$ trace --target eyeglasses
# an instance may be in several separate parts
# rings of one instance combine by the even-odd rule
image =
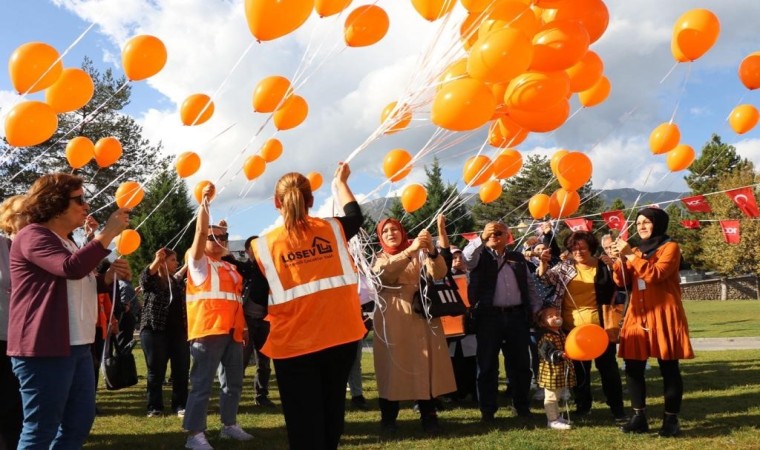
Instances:
[[[496,237],[501,237],[503,234],[503,232],[501,231],[494,231],[491,236]]]
[[[87,203],[85,198],[84,195],[85,194],[80,194],[79,196],[69,197],[70,200],[73,200],[80,205],[82,205],[82,206],[86,203]]]
[[[207,236],[207,241],[212,241],[227,242],[229,236],[228,233],[224,233],[226,234],[217,235],[213,234]]]

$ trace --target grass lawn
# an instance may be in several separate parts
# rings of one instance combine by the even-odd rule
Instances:
[[[688,319],[691,337],[701,338],[728,337],[741,337],[760,336],[760,301],[754,300],[729,300],[727,301],[688,301],[684,303]]]
[[[683,437],[675,439],[656,438],[662,412],[661,381],[656,367],[647,372],[650,397],[649,405],[651,434],[632,436],[622,434],[613,423],[608,410],[602,401],[596,401],[591,416],[575,419],[575,429],[568,431],[546,430],[542,403],[533,401],[534,418],[527,423],[513,416],[507,408],[508,400],[500,398],[501,407],[495,427],[480,424],[478,411],[472,404],[440,412],[444,432],[433,439],[422,432],[418,417],[411,409],[411,403],[403,404],[399,420],[399,431],[395,440],[381,440],[379,436],[379,413],[371,354],[365,353],[363,358],[364,388],[370,407],[369,411],[347,411],[342,448],[365,449],[553,449],[598,449],[602,448],[671,449],[758,449],[760,445],[760,351],[725,351],[721,352],[700,352],[697,359],[683,362],[685,396],[682,411]],[[185,436],[181,429],[181,419],[174,416],[151,418],[145,416],[145,379],[142,375],[137,386],[112,393],[101,388],[98,394],[98,404],[103,414],[97,418],[86,447],[92,449],[174,449],[183,447]],[[252,382],[255,367],[249,367],[246,373],[245,388],[239,416],[241,426],[256,436],[250,444],[219,440],[218,400],[215,395],[210,403],[208,436],[212,445],[219,449],[257,448],[278,449],[288,448],[281,408],[265,409],[253,405]],[[596,399],[603,399],[597,374],[594,370],[593,392]],[[145,374],[143,353],[136,349],[139,374]],[[279,405],[275,380],[271,398]],[[165,404],[170,404],[169,389],[165,387]]]

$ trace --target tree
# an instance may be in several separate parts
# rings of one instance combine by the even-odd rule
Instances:
[[[75,172],[86,181],[85,188],[92,211],[98,211],[113,201],[114,194],[120,182],[131,180],[143,183],[153,174],[166,167],[167,159],[160,157],[161,146],[151,146],[149,142],[142,138],[142,128],[130,117],[119,113],[129,102],[131,90],[124,77],[115,79],[110,68],[102,74],[94,68],[91,59],[85,58],[82,67],[92,78],[95,85],[95,92],[90,102],[79,110],[61,115],[59,121],[59,128],[49,141],[35,147],[9,150],[4,144],[6,155],[0,163],[0,194],[4,197],[25,192],[40,174],[71,171],[65,156],[65,148],[69,139],[78,136],[84,136],[96,143],[100,138],[115,136],[122,144],[123,154],[118,162],[107,168],[99,169],[94,161]],[[101,224],[115,207],[95,213],[96,218]]]
[[[128,257],[134,273],[137,274],[151,263],[158,248],[165,247],[175,248],[180,265],[185,252],[191,246],[195,227],[194,223],[195,211],[190,202],[188,191],[185,182],[178,178],[174,171],[162,170],[147,184],[145,197],[135,210],[130,223],[135,227],[142,224],[139,229],[142,241],[138,250]]]
[[[430,168],[425,167],[427,179],[424,185],[427,191],[427,201],[420,209],[410,214],[405,212],[399,199],[395,199],[388,214],[400,220],[408,232],[410,237],[417,236],[422,229],[428,228],[433,235],[437,234],[435,215],[440,212],[443,205],[447,219],[446,230],[452,244],[461,246],[465,241],[459,234],[473,231],[474,224],[467,205],[463,203],[459,193],[455,185],[444,182],[439,161],[435,158]]]
[[[718,190],[719,177],[736,169],[744,169],[749,164],[748,160],[740,158],[737,153],[735,147],[728,144],[724,144],[718,135],[713,134],[710,141],[703,146],[700,156],[692,163],[688,170],[690,174],[684,177],[684,179],[694,195],[714,192]]]

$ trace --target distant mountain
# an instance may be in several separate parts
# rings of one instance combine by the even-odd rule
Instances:
[[[603,191],[598,195],[603,201],[605,205],[610,205],[616,198],[620,198],[628,208],[636,204],[640,207],[645,205],[672,200],[679,198],[683,193],[669,191],[649,192],[643,192],[630,188],[625,188],[621,189],[612,189]],[[373,220],[378,220],[386,215],[392,204],[393,198],[380,198],[366,202],[361,205],[363,212],[373,218]],[[472,205],[479,201],[477,195],[470,197],[468,203]]]

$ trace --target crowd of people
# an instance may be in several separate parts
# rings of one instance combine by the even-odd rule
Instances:
[[[370,273],[360,274],[347,243],[360,231],[364,217],[348,185],[350,166],[340,163],[334,175],[341,217],[317,218],[308,214],[314,200],[308,179],[299,173],[284,174],[275,187],[274,202],[284,225],[245,241],[245,262],[229,254],[227,223],[210,224],[209,205],[216,192],[212,183],[203,190],[191,247],[183,256],[167,248],[155,249],[155,259],[139,273],[140,305],[133,301],[130,266],[122,257],[107,263],[110,242],[128,225],[130,209],[117,209],[101,227],[92,220],[82,178],[65,174],[43,175],[24,195],[6,199],[0,207],[0,391],[0,449],[82,448],[96,417],[95,395],[103,341],[129,339],[136,323],[122,320],[140,310],[137,328],[147,368],[146,413],[149,418],[164,415],[163,388],[171,367],[171,413],[182,417],[186,449],[212,449],[206,435],[209,400],[215,377],[220,383],[219,408],[222,438],[246,441],[254,437],[237,423],[245,366],[255,360],[255,405],[272,408],[269,386],[273,366],[291,449],[332,449],[338,447],[345,425],[346,385],[351,386],[351,406],[367,409],[361,386],[361,347],[371,322],[374,330],[372,347],[379,402],[379,433],[396,436],[401,401],[414,402],[423,430],[434,435],[444,426],[437,417],[444,403],[469,398],[479,407],[482,423],[497,426],[500,356],[502,352],[514,415],[531,421],[531,387],[542,389],[547,427],[561,431],[573,427],[569,416],[560,412],[559,403],[573,394],[576,417],[588,414],[592,408],[591,361],[572,361],[564,351],[566,335],[580,325],[593,324],[616,330],[602,354],[594,359],[610,414],[626,433],[647,433],[645,368],[648,358],[656,358],[663,378],[665,407],[659,436],[673,437],[680,433],[678,418],[684,389],[678,361],[694,357],[679,288],[680,247],[667,236],[668,214],[654,207],[640,210],[636,219],[637,247],[606,234],[600,242],[592,232],[574,231],[564,240],[565,258],[549,223],[520,248],[510,248],[508,226],[492,221],[462,249],[450,245],[444,216],[438,216],[438,237],[423,229],[414,236],[395,218],[380,219],[375,233],[381,249],[374,257]],[[446,336],[441,319],[419,311],[416,303],[435,280],[452,283],[469,305],[460,332]],[[375,279],[374,313],[362,312],[359,286]],[[617,357],[622,357],[632,412],[627,415]],[[611,323],[605,308],[626,305],[621,323]],[[78,245],[72,233],[84,227],[85,243]]]

